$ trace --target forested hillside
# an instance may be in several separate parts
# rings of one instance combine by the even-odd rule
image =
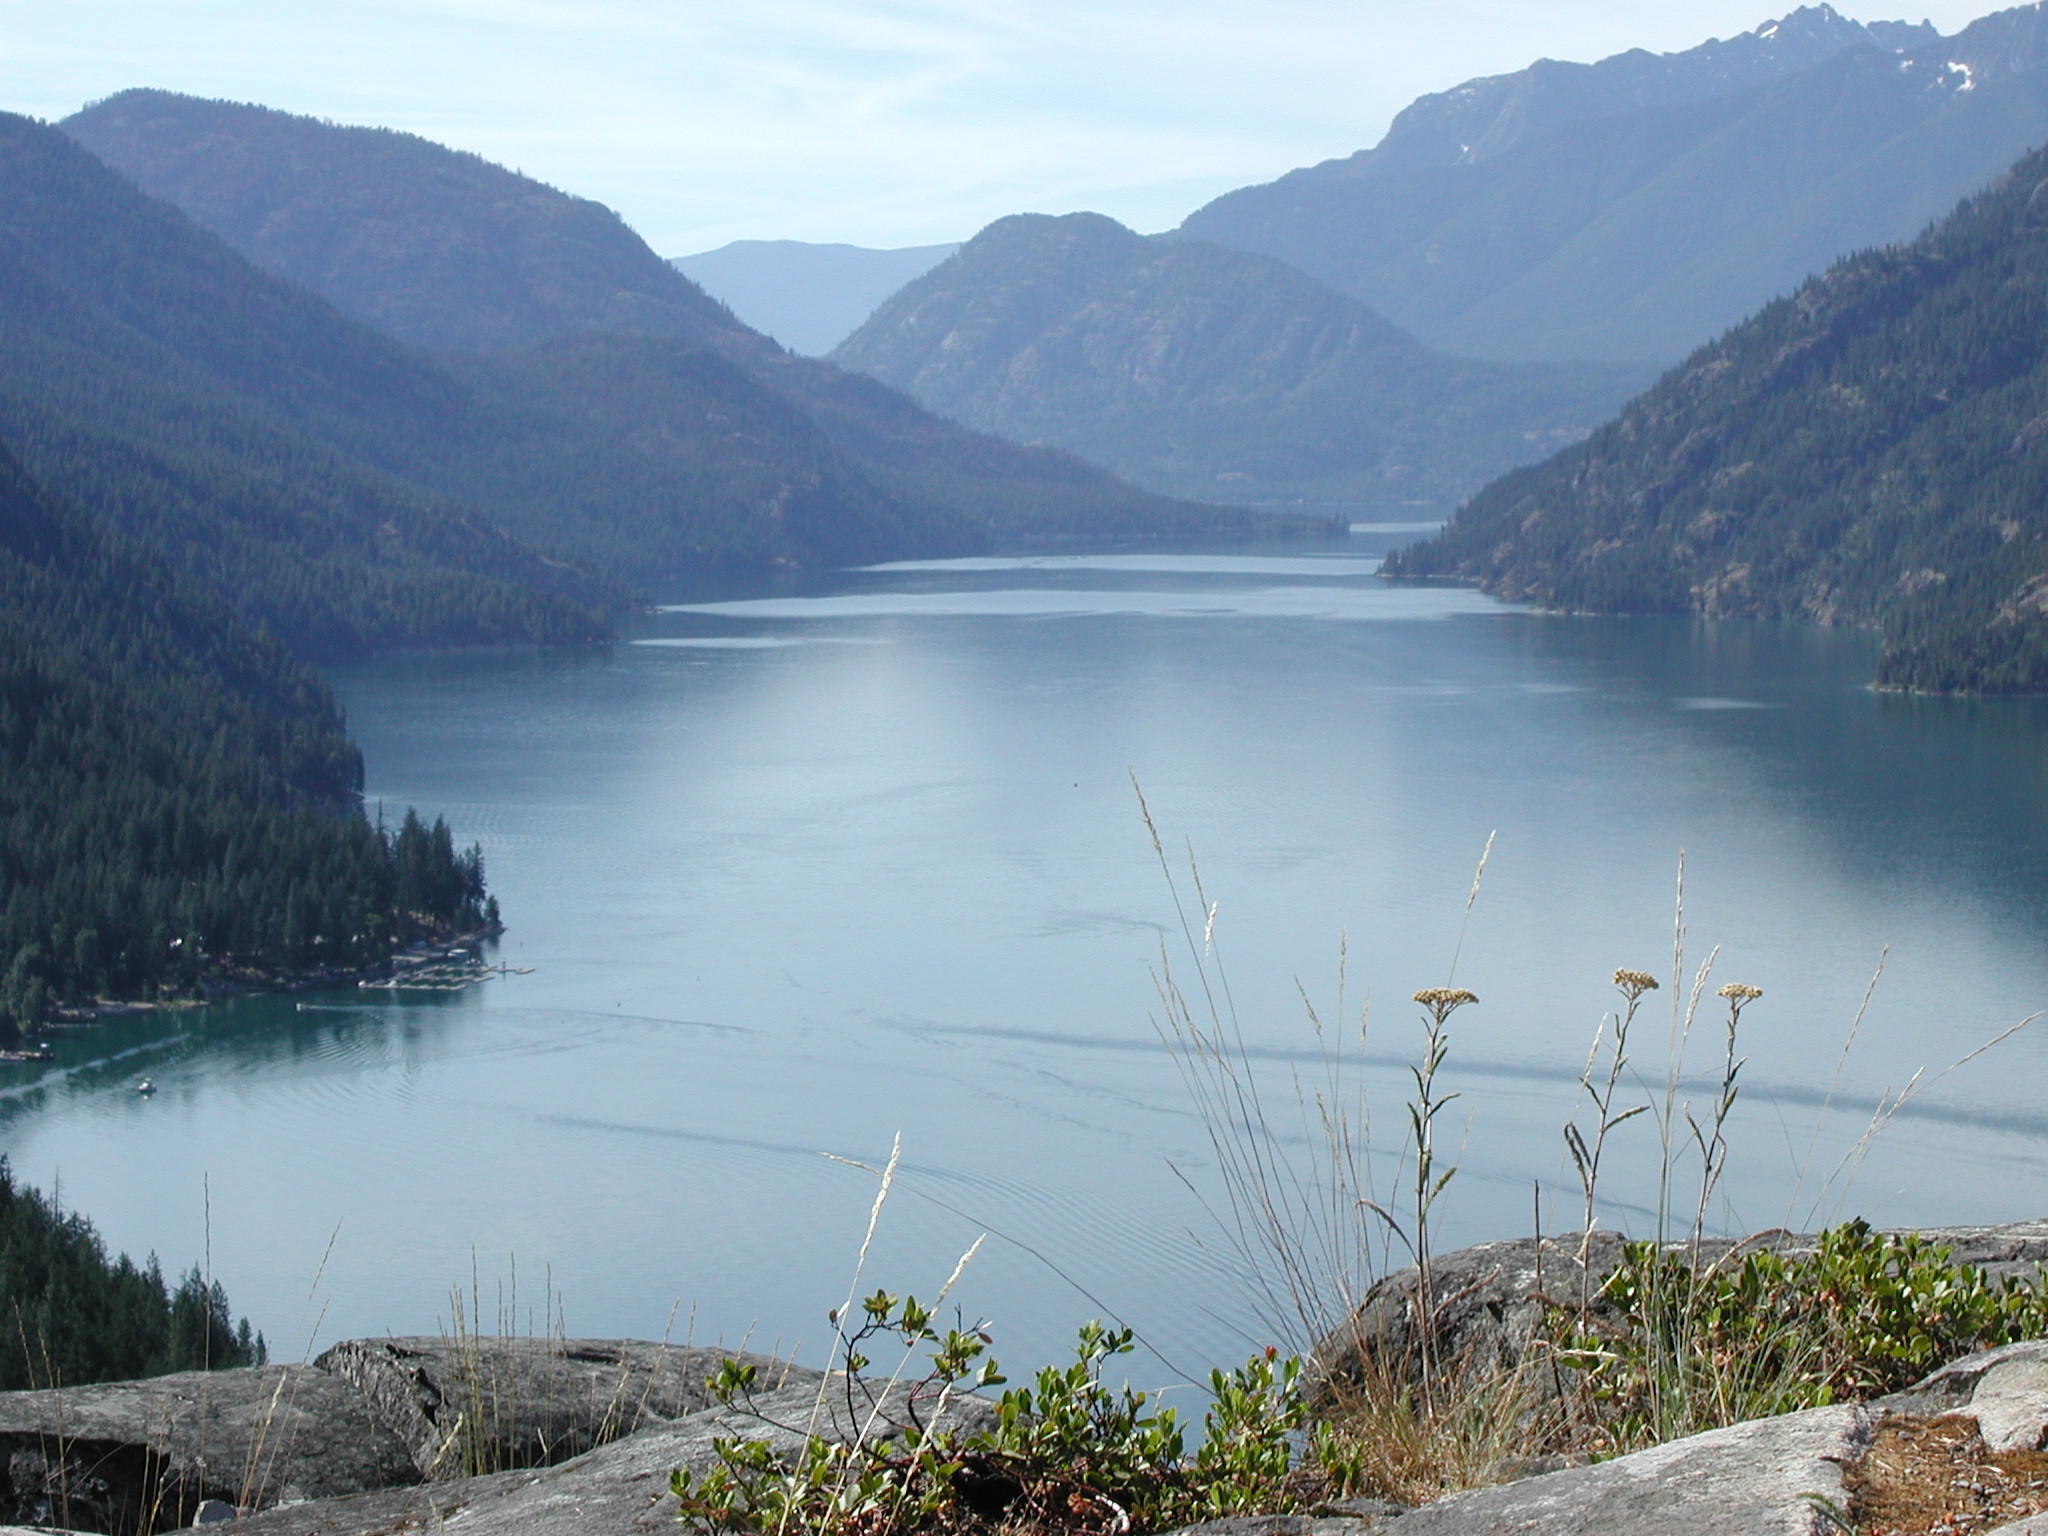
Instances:
[[[148,199],[53,129],[0,113],[0,437],[45,484],[156,547],[173,565],[309,655],[339,655],[396,645],[583,639],[603,633],[604,584],[516,545],[476,511],[441,504],[315,436],[361,439],[430,431],[460,417],[463,394],[454,382],[312,296],[265,276],[171,209]]]
[[[613,353],[625,376],[607,382],[602,358],[586,352],[578,366],[581,398],[616,402],[633,387],[632,376],[666,353],[674,371],[689,348],[715,350],[753,386],[778,398],[838,456],[827,476],[816,443],[802,445],[787,477],[788,498],[750,501],[737,492],[756,483],[744,464],[735,470],[730,509],[712,512],[729,549],[743,544],[749,520],[772,546],[786,499],[810,499],[824,516],[834,486],[849,487],[848,517],[871,516],[924,542],[866,544],[865,557],[954,551],[966,540],[1107,536],[1137,538],[1244,532],[1262,524],[1240,511],[1177,503],[1131,486],[1066,454],[999,441],[934,416],[900,393],[783,349],[747,327],[652,251],[609,209],[412,135],[345,127],[256,107],[130,90],[68,118],[61,128],[151,194],[171,202],[265,270],[313,288],[346,314],[410,345],[512,359],[511,372],[531,375],[547,364],[518,363],[516,353],[565,337],[601,332],[645,336],[651,345]],[[676,414],[612,442],[657,460],[682,437],[696,466],[715,466],[726,442],[721,411]],[[614,453],[603,461],[625,488],[607,499],[604,477],[588,481],[607,518],[638,515],[641,470]],[[448,495],[465,485],[474,460],[421,462],[416,456],[404,472]],[[521,538],[541,539],[556,509],[528,503],[492,507]],[[779,466],[781,450],[774,443],[742,444],[742,459]],[[770,418],[759,402],[735,396],[736,415],[759,422]]]
[[[833,355],[833,360],[902,389],[954,420],[1017,440],[1059,444],[1158,492],[1223,500],[1358,503],[1459,499],[1502,470],[1579,438],[1648,377],[1645,371],[1587,365],[1510,365],[1455,359],[1430,349],[1362,304],[1275,260],[1199,242],[1150,240],[1099,214],[1015,215],[989,226],[947,261],[891,297]]]
[[[1280,258],[1371,305],[1428,342],[1453,353],[1516,360],[1594,358],[1671,363],[1849,251],[1908,238],[2048,136],[2048,16],[2031,4],[1983,18],[1949,39],[1925,25],[1861,24],[1824,5],[1803,8],[1751,32],[1667,56],[1636,50],[1588,65],[1549,60],[1419,99],[1398,117],[1378,146],[1220,197],[1184,222],[1180,234]]]
[[[1850,257],[1692,357],[1585,443],[1500,480],[1465,506],[1439,538],[1396,555],[1391,574],[1457,576],[1504,595],[1571,610],[1805,618],[1880,626],[1885,636],[1881,683],[1930,690],[2037,691],[2048,689],[2048,153],[2035,153],[1913,243]]]
[[[199,988],[213,978],[374,961],[417,933],[478,926],[486,916],[481,861],[456,851],[445,827],[408,820],[391,834],[366,822],[357,801],[362,769],[330,692],[315,675],[216,601],[178,579],[146,548],[103,531],[44,492],[0,451],[0,1038],[37,1026],[50,1004]]]
[[[136,535],[306,655],[322,658],[402,645],[596,638],[630,586],[702,569],[807,566],[972,548],[986,535],[963,515],[907,502],[847,460],[810,419],[714,352],[666,338],[583,335],[492,358],[422,355],[260,270],[171,207],[149,198],[63,135],[22,118],[0,118],[0,429],[45,482]]]
[[[5,1328],[0,1330],[0,1391],[70,1387],[192,1370],[231,1368],[265,1363],[268,1348],[246,1319],[235,1325],[224,1288],[193,1267],[169,1287],[154,1256],[138,1266],[126,1254],[110,1257],[92,1222],[28,1185],[16,1183],[5,1158],[0,1158],[0,1298],[5,1298]]]

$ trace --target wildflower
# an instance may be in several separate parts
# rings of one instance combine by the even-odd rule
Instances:
[[[1752,985],[1740,983],[1728,983],[1718,988],[1717,995],[1739,1007],[1764,995],[1761,989]]]
[[[1614,972],[1613,984],[1623,992],[1629,1002],[1633,1003],[1645,992],[1658,989],[1659,984],[1651,974],[1640,970],[1618,969]]]
[[[1460,988],[1429,988],[1417,992],[1412,996],[1415,1002],[1431,1007],[1442,1006],[1451,1008],[1478,1001],[1477,996],[1468,990]]]
[[[1428,1009],[1439,1026],[1457,1008],[1468,1003],[1475,1003],[1479,1000],[1474,993],[1462,988],[1437,987],[1420,990],[1413,994],[1413,1000]]]

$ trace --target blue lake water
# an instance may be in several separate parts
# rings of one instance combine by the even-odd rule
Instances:
[[[1395,1152],[1418,988],[1456,977],[1482,1000],[1456,1017],[1447,1078],[1460,1172],[1442,1206],[1444,1243],[1527,1232],[1535,1180],[1552,1230],[1576,1224],[1560,1131],[1616,966],[1670,972],[1675,864],[1684,850],[1689,956],[1766,992],[1745,1018],[1746,1083],[1720,1225],[1744,1230],[1804,1219],[1880,1094],[1931,1068],[1840,1199],[1819,1210],[1897,1222],[2000,1220],[2048,1213],[2047,1036],[2028,1030],[1945,1078],[1941,1070],[2048,1001],[2048,705],[1911,699],[1872,693],[1869,637],[1790,627],[1580,619],[1524,613],[1461,590],[1386,585],[1371,573],[1392,529],[1338,547],[915,563],[673,605],[606,650],[395,659],[337,673],[376,800],[419,806],[482,844],[509,926],[497,958],[530,969],[453,996],[351,992],[242,1002],[68,1035],[55,1068],[4,1068],[0,1134],[17,1170],[92,1215],[114,1244],[183,1266],[211,1244],[211,1265],[285,1358],[338,1336],[435,1329],[476,1274],[489,1312],[516,1269],[522,1327],[554,1298],[570,1332],[753,1340],[818,1358],[858,1248],[874,1181],[836,1158],[878,1163],[901,1133],[904,1165],[865,1278],[929,1295],[977,1233],[993,1233],[955,1292],[1015,1364],[1054,1356],[1080,1320],[1112,1310],[1157,1348],[1140,1375],[1196,1370],[1258,1343],[1200,1197],[1214,1195],[1207,1140],[1156,1034],[1153,972],[1176,915],[1133,797],[1136,776],[1169,843],[1193,842],[1248,1043],[1275,1074],[1309,1042],[1296,980],[1328,1012],[1347,933],[1351,1020],[1370,996],[1370,1085],[1383,1147]],[[1642,1223],[1655,1147],[1645,1119],[1620,1132],[1609,1220]],[[1661,1084],[1668,988],[1643,1030],[1642,1076]],[[1885,947],[1885,971],[1845,1063],[1843,1040]],[[1472,870],[1491,833],[1494,848],[1468,920]]]

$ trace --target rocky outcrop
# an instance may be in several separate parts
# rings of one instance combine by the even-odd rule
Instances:
[[[1843,1468],[1869,1444],[1873,1416],[1869,1409],[1845,1406],[1814,1409],[1711,1431],[1596,1465],[1561,1470],[1498,1487],[1452,1495],[1402,1517],[1392,1525],[1398,1536],[1654,1536],[1818,1536],[1833,1529],[1813,1500],[1844,1504]]]
[[[61,1391],[0,1394],[0,1521],[131,1536],[216,1519],[251,1536],[384,1536],[457,1522],[469,1536],[612,1536],[677,1530],[669,1473],[712,1466],[719,1438],[760,1439],[780,1455],[797,1451],[808,1433],[845,1443],[930,1415],[899,1388],[871,1401],[846,1380],[756,1357],[757,1394],[741,1406],[714,1403],[706,1385],[730,1352],[617,1340],[382,1338],[340,1343],[309,1365],[193,1374]],[[1195,1528],[1187,1536],[1782,1536],[1832,1531],[1830,1510],[1852,1505],[1872,1446],[1906,1426],[1963,1424],[1972,1455],[2040,1451],[2048,1440],[2048,1340],[1993,1349],[1940,1368],[1905,1394],[1732,1426],[1597,1464],[1552,1469],[1413,1509],[1357,1500],[1302,1515],[1236,1517]],[[1596,1290],[1620,1256],[1618,1239],[1597,1233],[1580,1271],[1578,1238],[1490,1244],[1442,1256],[1432,1267],[1439,1357],[1508,1368],[1523,1359],[1545,1303]],[[1402,1358],[1414,1343],[1416,1276],[1389,1276],[1325,1353],[1324,1372],[1361,1368],[1367,1357]],[[2031,1272],[2048,1260],[2048,1222],[1926,1233],[1995,1275]],[[963,1397],[947,1407],[955,1425],[971,1429],[991,1407]],[[1998,1536],[2048,1536],[2046,1514],[2007,1525]],[[1810,1240],[1782,1234],[1770,1241],[1795,1250]]]
[[[238,1505],[332,1498],[418,1480],[404,1445],[374,1420],[360,1394],[343,1381],[315,1368],[290,1366],[181,1374],[148,1380],[51,1391],[0,1393],[0,1519],[86,1530],[133,1532],[190,1524],[199,1503],[210,1498]]]
[[[1363,1500],[1310,1515],[1233,1517],[1190,1528],[1180,1536],[1700,1536],[1821,1536],[1835,1529],[1826,1510],[1849,1506],[1848,1476],[1882,1425],[1944,1413],[1977,1419],[1986,1441],[2033,1446],[2048,1436],[2048,1341],[1988,1351],[1937,1371],[1910,1392],[1868,1404],[1823,1408],[1732,1426],[1591,1466],[1570,1468],[1454,1495],[1415,1511]],[[725,1434],[764,1438],[784,1453],[795,1449],[807,1424],[829,1438],[849,1439],[871,1425],[866,1414],[849,1414],[838,1392],[820,1395],[814,1382],[765,1396],[749,1414],[722,1407],[654,1425],[559,1465],[274,1509],[240,1523],[249,1536],[382,1536],[448,1522],[472,1536],[648,1536],[677,1529],[667,1474],[677,1466],[701,1469],[713,1461],[712,1440]],[[1996,1536],[2048,1536],[2048,1517],[2008,1526]],[[901,1399],[889,1403],[879,1420],[898,1417]]]
[[[641,1341],[409,1337],[345,1341],[324,1352],[314,1364],[357,1390],[377,1423],[403,1443],[420,1478],[440,1479],[554,1464],[624,1436],[651,1422],[675,1419],[713,1406],[706,1383],[730,1352],[679,1348]],[[816,1373],[777,1363],[762,1362],[770,1386],[816,1379]]]
[[[415,1487],[382,1494],[272,1510],[241,1522],[239,1530],[251,1536],[381,1536],[459,1520],[464,1536],[647,1536],[678,1531],[676,1501],[669,1491],[669,1475],[678,1466],[701,1472],[715,1462],[714,1440],[731,1437],[765,1440],[781,1455],[799,1450],[806,1431],[841,1443],[892,1431],[908,1420],[905,1392],[897,1388],[878,1403],[848,1402],[841,1390],[820,1391],[815,1374],[810,1381],[760,1396],[747,1409],[718,1407],[669,1422],[652,1424],[626,1438],[553,1467]],[[953,1398],[947,1420],[971,1429],[988,1415],[991,1406],[976,1398]]]
[[[0,1393],[0,1519],[80,1531],[139,1533],[189,1526],[209,1500],[234,1513],[290,1505],[317,1509],[484,1469],[530,1468],[564,1460],[640,1429],[701,1413],[712,1401],[704,1383],[733,1352],[614,1340],[451,1340],[363,1339],[335,1346],[313,1364],[195,1373],[50,1391]],[[768,1386],[818,1381],[818,1373],[750,1356]]]

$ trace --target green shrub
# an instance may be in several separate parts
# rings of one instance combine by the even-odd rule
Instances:
[[[1582,1371],[1581,1389],[1618,1446],[1632,1446],[1743,1419],[1873,1396],[1901,1389],[1944,1363],[1983,1348],[2048,1333],[2048,1295],[2038,1281],[1992,1280],[1979,1268],[1955,1263],[1950,1248],[1916,1234],[1882,1234],[1858,1219],[1824,1232],[1811,1253],[1794,1255],[1760,1248],[1717,1263],[1698,1264],[1689,1244],[1630,1243],[1600,1294],[1605,1319],[1560,1309],[1552,1314],[1564,1361]]]
[[[1176,1410],[1155,1406],[1149,1394],[1104,1384],[1104,1366],[1133,1349],[1132,1332],[1091,1322],[1081,1328],[1073,1362],[1040,1370],[1030,1385],[1005,1388],[986,1427],[964,1430],[946,1424],[946,1413],[960,1390],[1005,1385],[982,1330],[937,1330],[919,1303],[878,1292],[863,1304],[863,1324],[845,1341],[842,1389],[855,1424],[887,1406],[882,1436],[847,1445],[808,1435],[794,1461],[780,1460],[763,1440],[724,1439],[716,1442],[717,1463],[700,1477],[680,1468],[671,1477],[683,1521],[733,1532],[845,1532],[868,1536],[981,1529],[1149,1532],[1230,1513],[1292,1509],[1294,1441],[1304,1421],[1299,1361],[1267,1350],[1233,1372],[1212,1371],[1202,1444],[1191,1456]],[[865,1376],[864,1345],[884,1334],[927,1352],[926,1374],[889,1397]],[[728,1361],[713,1389],[727,1403],[750,1407],[754,1368]]]

